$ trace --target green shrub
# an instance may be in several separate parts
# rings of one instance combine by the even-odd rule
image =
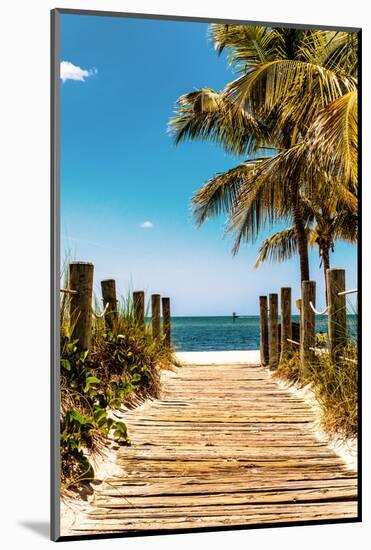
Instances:
[[[171,350],[165,346],[162,339],[154,340],[148,327],[137,326],[133,319],[130,303],[121,309],[113,330],[107,331],[103,319],[98,318],[93,320],[91,348],[87,351],[80,350],[78,340],[72,340],[69,333],[68,308],[65,297],[61,309],[61,437],[60,444],[61,466],[61,484],[62,492],[68,489],[79,492],[94,479],[94,471],[89,457],[103,445],[108,435],[119,444],[130,445],[126,424],[116,420],[110,414],[112,410],[132,406],[149,396],[156,397],[159,391],[160,369],[171,364],[172,360]]]

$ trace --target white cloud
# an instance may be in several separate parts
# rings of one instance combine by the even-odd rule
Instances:
[[[62,61],[60,65],[60,77],[63,82],[65,82],[68,80],[73,80],[80,81],[84,82],[86,78],[87,78],[98,73],[98,71],[96,68],[87,70],[75,65],[68,61]]]
[[[146,229],[150,229],[154,227],[154,224],[150,221],[148,220],[144,222],[140,225],[141,228]]]

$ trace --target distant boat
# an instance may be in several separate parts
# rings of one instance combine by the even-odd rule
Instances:
[[[239,317],[236,312],[233,312],[232,314],[233,322],[235,322],[235,319]]]

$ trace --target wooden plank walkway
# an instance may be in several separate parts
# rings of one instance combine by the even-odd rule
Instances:
[[[185,365],[175,372],[165,371],[162,376],[162,395],[160,400],[149,401],[124,415],[132,443],[132,447],[123,447],[116,451],[116,462],[121,471],[97,487],[93,502],[79,524],[69,534],[85,534],[153,530],[166,530],[327,519],[354,518],[357,514],[357,477],[326,444],[317,440],[314,434],[314,413],[304,401],[278,386],[264,367],[245,364],[225,364],[221,365]]]

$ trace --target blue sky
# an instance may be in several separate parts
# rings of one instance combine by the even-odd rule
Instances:
[[[203,23],[161,21],[74,15],[61,15],[61,60],[63,67],[61,85],[61,209],[62,257],[68,252],[73,259],[94,262],[96,290],[99,295],[99,280],[115,277],[120,293],[125,294],[128,289],[142,289],[171,296],[173,315],[229,315],[233,310],[243,314],[257,314],[259,295],[279,291],[280,286],[292,286],[294,299],[299,296],[299,272],[298,259],[279,264],[268,264],[256,270],[254,265],[259,243],[243,247],[237,257],[231,257],[232,240],[223,236],[224,219],[210,221],[200,228],[195,227],[190,211],[190,200],[194,192],[214,174],[231,168],[243,159],[230,156],[215,145],[199,142],[175,146],[167,132],[167,123],[173,112],[176,99],[182,94],[204,86],[220,89],[233,78],[225,58],[216,55],[207,37],[207,26]],[[338,243],[332,258],[332,267],[344,267],[347,271],[347,288],[356,287],[356,247]],[[310,257],[312,274],[318,285],[318,306],[323,305],[323,278],[319,266],[318,250],[313,250]]]

